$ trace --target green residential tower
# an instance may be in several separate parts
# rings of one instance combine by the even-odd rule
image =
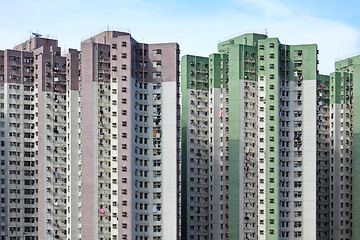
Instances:
[[[356,67],[360,58],[347,59],[336,63],[336,72],[329,76],[318,74],[318,50],[316,44],[298,45],[284,45],[276,38],[270,38],[262,34],[249,33],[218,43],[218,52],[207,57],[183,55],[181,70],[182,128],[182,239],[350,239],[360,232],[355,228],[360,222],[360,212],[353,211],[353,202],[360,200],[360,191],[353,190],[352,182],[358,178],[352,173],[359,172],[355,159],[360,159],[360,150],[353,149],[353,139],[359,138],[360,124],[356,125],[354,118],[360,115],[353,107],[353,95],[359,94],[354,79],[360,75]]]

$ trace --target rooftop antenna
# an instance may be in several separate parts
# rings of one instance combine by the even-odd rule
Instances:
[[[265,35],[268,35],[268,30],[266,26],[265,29]]]
[[[36,37],[41,37],[42,35],[41,34],[32,32],[32,34]]]

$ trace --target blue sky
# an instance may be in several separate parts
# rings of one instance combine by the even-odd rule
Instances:
[[[140,0],[64,0],[55,2],[46,0],[15,0],[11,1],[1,0],[2,14],[0,49],[10,48],[28,38],[31,32],[39,32],[45,36],[56,37],[59,41],[59,45],[63,48],[79,48],[80,41],[109,27],[116,30],[129,29],[136,40],[152,43],[161,42],[179,42],[182,54],[196,54],[206,56],[216,51],[218,41],[247,32],[254,31],[262,33],[267,29],[268,37],[278,37],[282,43],[293,44],[317,43],[320,51],[320,73],[327,73],[333,71],[333,63],[336,59],[360,52],[360,22],[357,18],[360,10],[360,3],[356,1],[347,1],[345,5],[342,1],[308,0],[297,1],[275,0],[192,0],[154,0],[150,1]]]

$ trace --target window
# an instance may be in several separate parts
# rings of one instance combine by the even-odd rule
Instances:
[[[302,60],[295,60],[294,63],[294,67],[301,67],[302,65]]]
[[[153,67],[155,68],[161,66],[161,61],[153,61]]]
[[[159,72],[153,72],[153,78],[161,78],[161,72],[157,71]]]
[[[156,56],[161,55],[162,52],[161,49],[156,49],[154,50],[153,51],[153,56]]]
[[[302,186],[302,182],[300,181],[295,181],[294,183],[294,187],[301,187]]]
[[[294,57],[301,56],[302,56],[302,50],[294,50]]]

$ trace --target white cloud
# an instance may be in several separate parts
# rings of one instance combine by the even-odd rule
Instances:
[[[290,8],[277,1],[261,0],[233,0],[235,3],[241,6],[252,6],[262,11],[262,12],[265,16],[278,17],[286,17],[292,15],[292,12]]]
[[[258,0],[232,0],[239,5],[246,4],[255,7],[259,11],[252,11],[252,13],[238,18],[238,21],[243,21],[250,22],[252,26],[260,28],[262,27],[267,29],[270,37],[278,37],[282,43],[291,44],[318,44],[318,48],[320,52],[319,58],[320,62],[319,69],[321,73],[327,74],[334,71],[334,61],[338,58],[358,51],[359,43],[360,31],[341,22],[327,19],[320,18],[309,15],[307,9],[299,6],[295,9],[289,8],[290,4],[284,5],[278,1]]]
[[[300,9],[298,8],[294,11],[278,2],[262,0],[253,4],[256,8],[261,7],[260,11],[253,11],[246,13],[243,8],[238,8],[229,9],[217,12],[210,17],[203,18],[199,17],[179,21],[175,20],[167,25],[162,26],[165,33],[165,39],[168,33],[175,34],[174,39],[178,39],[181,44],[183,54],[197,54],[205,56],[216,51],[218,40],[225,40],[226,37],[235,33],[241,33],[253,31],[247,29],[255,29],[263,33],[266,27],[269,37],[278,37],[281,42],[292,45],[299,44],[318,44],[320,65],[319,66],[320,73],[328,74],[334,70],[334,65],[335,59],[359,51],[359,43],[360,31],[341,22],[332,20],[314,17],[306,14],[306,9]],[[286,13],[275,16],[271,13],[277,14],[277,10],[273,9],[281,9],[280,12],[284,11]],[[175,28],[180,30],[176,32],[171,30],[175,21]],[[253,1],[245,0],[246,4]]]
[[[305,44],[316,43],[320,52],[319,57],[320,62],[319,69],[321,73],[327,74],[334,71],[334,65],[335,59],[358,51],[358,45],[360,33],[359,30],[350,27],[340,22],[332,21],[330,20],[304,16],[305,17],[299,17],[290,19],[285,22],[270,22],[269,27],[270,35],[274,35],[279,36],[280,41],[287,44]]]
[[[55,11],[41,11],[43,14],[33,15],[28,19],[23,19],[12,25],[4,25],[1,30],[4,37],[0,39],[0,48],[10,48],[28,36],[30,30],[37,31],[44,34],[56,35],[59,41],[59,45],[63,47],[79,48],[81,39],[100,29],[105,30],[106,25],[130,28],[134,38],[138,40],[152,43],[159,42],[179,42],[182,54],[196,54],[206,56],[217,51],[218,40],[224,40],[229,36],[254,31],[253,28],[262,33],[267,27],[270,37],[278,37],[282,43],[291,44],[317,43],[320,51],[320,73],[328,73],[333,71],[334,59],[358,51],[360,34],[359,30],[351,27],[342,22],[311,16],[305,7],[292,9],[289,4],[285,5],[276,0],[269,1],[265,0],[227,0],[216,9],[209,7],[215,1],[206,1],[195,5],[205,7],[191,9],[192,5],[188,3],[170,2],[150,4],[143,0],[129,1],[122,0],[120,4],[112,0],[108,5],[104,5],[99,1],[95,0],[80,9],[80,4],[72,3],[68,0],[64,0],[65,4],[63,8]]]

